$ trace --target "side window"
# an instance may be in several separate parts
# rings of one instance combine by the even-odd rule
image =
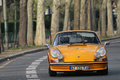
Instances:
[[[59,35],[56,35],[55,40],[54,38],[53,46],[55,46],[59,44],[59,37],[58,39]]]

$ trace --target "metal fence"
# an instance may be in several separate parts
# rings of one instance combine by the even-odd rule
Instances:
[[[15,36],[14,32],[10,32],[9,34],[8,32],[8,40],[9,48],[12,48],[20,46],[18,44],[19,41],[18,38],[18,34],[17,32],[16,38],[15,40]],[[50,35],[49,30],[46,30],[46,43],[49,43],[50,41],[49,37]],[[5,44],[5,33],[2,33],[2,38],[4,47],[6,47]],[[33,37],[35,40],[35,32],[34,30]]]

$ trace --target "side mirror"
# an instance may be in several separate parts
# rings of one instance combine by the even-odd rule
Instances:
[[[104,46],[109,45],[110,45],[110,42],[106,42],[105,41]]]
[[[44,46],[50,48],[49,44],[45,44]]]

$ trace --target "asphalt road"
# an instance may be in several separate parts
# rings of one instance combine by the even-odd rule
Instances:
[[[116,40],[109,41],[111,42],[111,45],[107,46],[106,46],[109,53],[108,57],[109,67],[109,74],[107,75],[100,75],[93,73],[79,73],[81,74],[76,73],[72,73],[66,74],[62,73],[58,73],[58,76],[54,77],[50,77],[48,73],[48,67],[47,58],[46,54],[47,56],[47,51],[40,52],[38,53],[30,54],[11,60],[9,60],[3,63],[0,63],[0,80],[120,80],[120,39],[116,39]]]

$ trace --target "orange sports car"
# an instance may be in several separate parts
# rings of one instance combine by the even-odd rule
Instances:
[[[48,57],[49,69],[49,75],[52,76],[56,76],[57,74],[57,72],[63,72],[80,71],[98,71],[96,72],[102,74],[107,75],[108,73],[108,62],[107,53],[108,53],[105,47],[105,45],[109,45],[109,42],[102,43],[100,38],[97,34],[96,32],[90,31],[83,31],[77,30],[79,31],[68,31],[58,32],[55,36],[53,42],[54,43],[50,46],[47,44],[45,45],[49,47]]]

